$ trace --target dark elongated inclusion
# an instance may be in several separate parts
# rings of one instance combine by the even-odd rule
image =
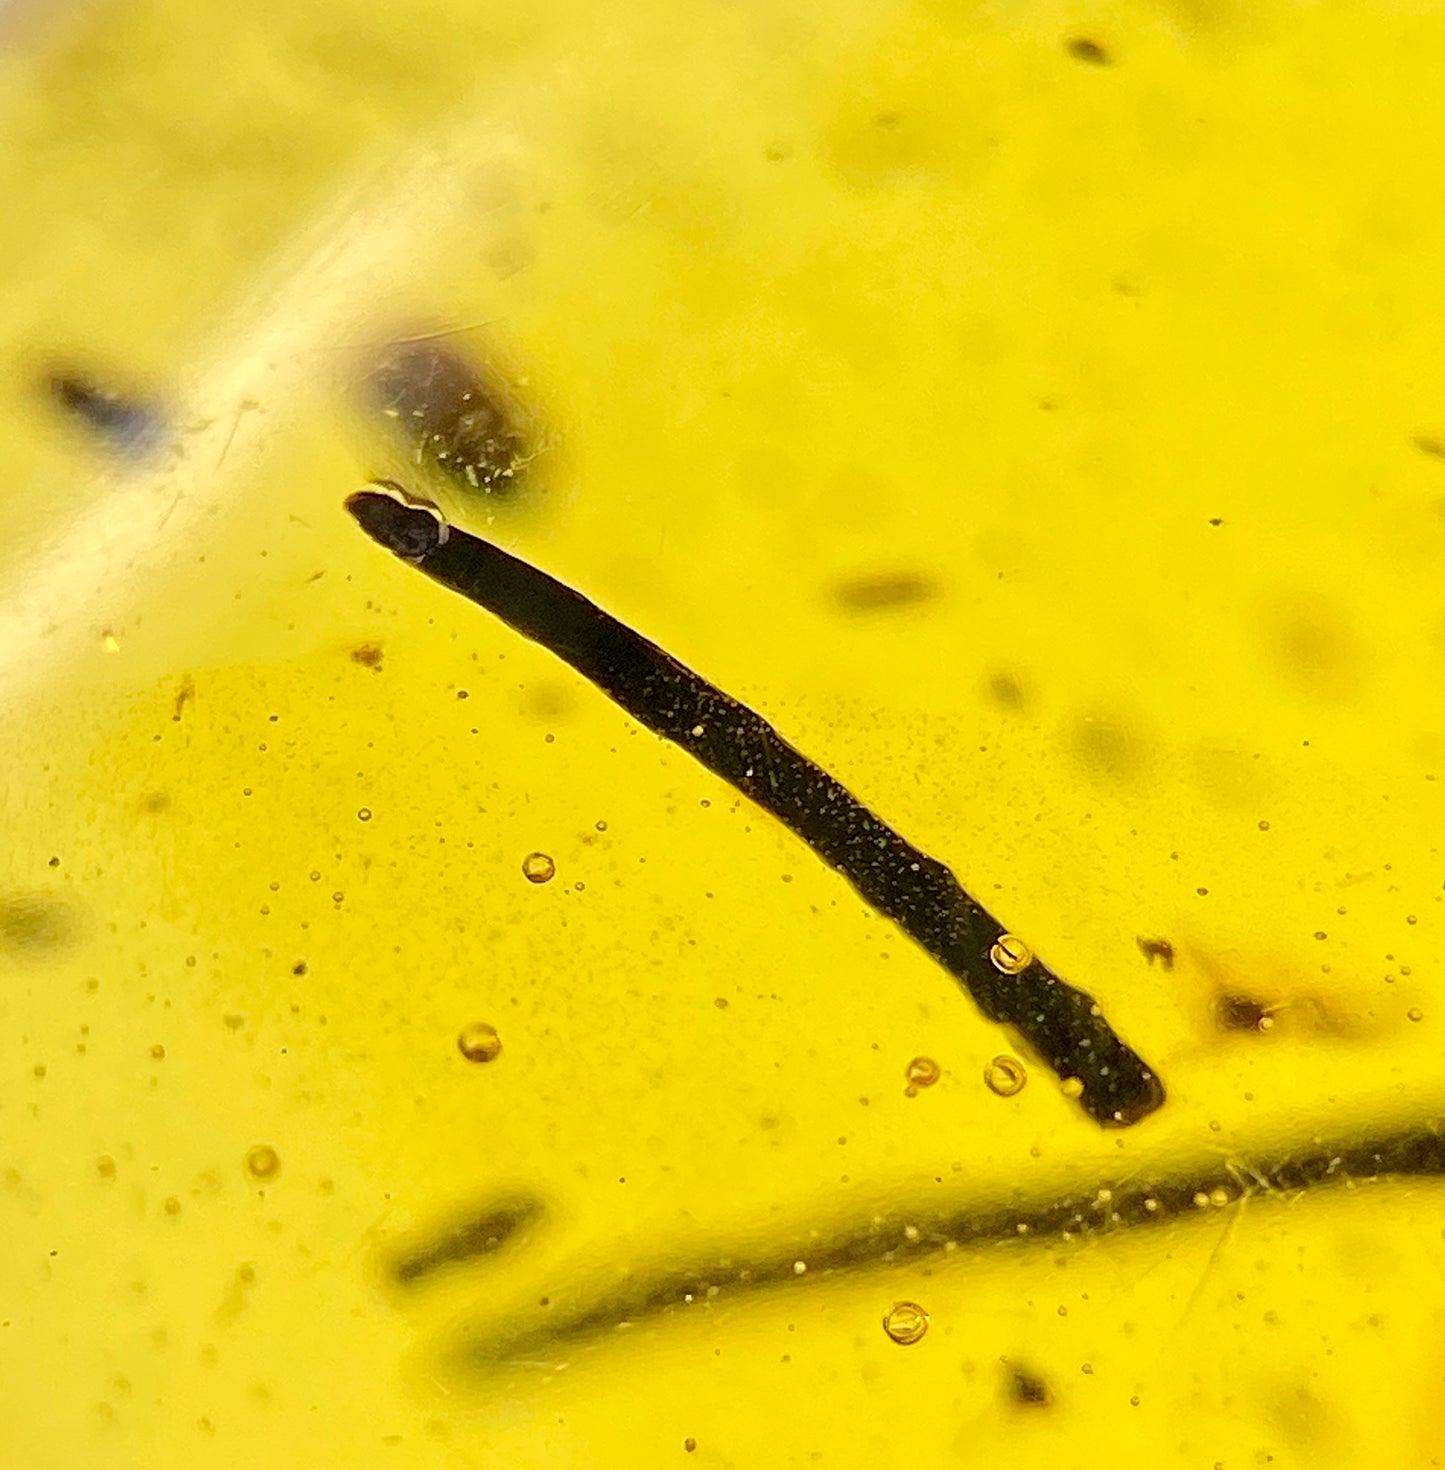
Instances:
[[[989,956],[1005,929],[969,896],[946,866],[915,848],[755,714],[573,590],[495,546],[445,523],[434,508],[405,503],[400,487],[357,492],[346,501],[349,511],[374,540],[555,653],[653,732],[674,742],[789,828],[876,909],[890,918],[958,980],[989,1019],[1012,1026],[1061,1078],[1078,1080],[1080,1104],[1101,1125],[1130,1125],[1160,1107],[1166,1094],[1158,1077],[1114,1032],[1091,996],[1065,983],[1035,958],[1018,973],[1004,973]]]

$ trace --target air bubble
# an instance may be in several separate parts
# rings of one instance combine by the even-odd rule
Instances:
[[[253,1179],[264,1182],[268,1182],[278,1177],[281,1169],[281,1161],[278,1153],[271,1145],[261,1144],[250,1149],[245,1156],[244,1165],[247,1174]]]
[[[1411,1008],[1407,1013],[1409,1019],[1413,1022],[1418,1022],[1423,1020],[1423,1011],[1418,1008]]]
[[[502,1051],[502,1044],[498,1031],[486,1022],[475,1022],[464,1027],[457,1037],[457,1046],[464,1058],[471,1062],[486,1063],[495,1059]]]
[[[1011,1055],[1001,1054],[994,1057],[984,1069],[983,1077],[986,1085],[992,1092],[1003,1097],[1012,1097],[1022,1090],[1027,1080],[1027,1071],[1023,1063]]]
[[[1084,1094],[1084,1081],[1075,1075],[1061,1079],[1060,1089],[1065,1097],[1076,1100]]]
[[[882,1319],[883,1329],[890,1339],[899,1345],[908,1346],[918,1343],[927,1333],[929,1322],[929,1314],[921,1305],[906,1300],[894,1304]]]
[[[373,814],[370,808],[366,807],[362,807],[357,812],[357,817],[360,822],[369,822],[372,818]]]
[[[555,862],[550,855],[539,851],[530,853],[522,861],[522,872],[529,881],[535,884],[544,884],[554,877],[556,870]]]
[[[941,1068],[935,1059],[924,1056],[915,1056],[908,1064],[905,1075],[908,1084],[904,1094],[908,1096],[916,1096],[920,1089],[930,1087],[937,1083],[941,1076]]]
[[[994,966],[1004,974],[1013,975],[1019,974],[1029,967],[1034,957],[1026,944],[1016,936],[1007,933],[1000,936],[989,951],[989,957]]]

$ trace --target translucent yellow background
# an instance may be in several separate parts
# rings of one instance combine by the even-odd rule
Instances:
[[[466,1351],[680,1263],[769,1255],[913,1212],[973,1211],[1231,1164],[1438,1118],[1445,678],[1444,14],[1411,6],[712,4],[296,7],[274,3],[212,8],[144,4],[11,10],[0,71],[0,411],[6,535],[0,551],[0,1240],[0,1454],[15,1467],[418,1466],[1430,1465],[1444,1455],[1441,1186],[1417,1179],[1237,1199],[1149,1229],[953,1250],[701,1305],[517,1360]],[[1126,1133],[1097,1130],[1038,1065],[1013,1100],[984,1088],[984,1065],[1018,1045],[796,841],[537,648],[372,547],[341,510],[360,480],[408,470],[357,392],[369,355],[395,333],[446,329],[521,385],[549,431],[516,507],[447,502],[456,517],[577,587],[756,709],[961,880],[1104,1011],[1170,1087],[1163,1112]],[[44,374],[74,362],[169,405],[171,432],[149,460],[122,462],[45,397]],[[404,1289],[391,1266],[466,1210],[522,1193],[545,1208],[503,1251]],[[915,579],[908,605],[858,611],[845,589],[870,577]],[[1269,1032],[1222,1032],[1215,1004],[1238,992],[1273,1010]],[[879,1319],[905,1298],[931,1313],[922,1343],[892,1344]],[[479,1019],[502,1035],[496,1062],[468,1065],[454,1039]],[[243,1162],[259,1143],[277,1150],[280,1175],[258,1184]],[[944,1068],[937,1087],[904,1096],[915,1055]],[[1015,1402],[1017,1368],[1048,1383],[1048,1405]],[[1146,963],[1138,938],[1168,938],[1175,966]],[[531,850],[556,860],[548,885],[521,876]]]

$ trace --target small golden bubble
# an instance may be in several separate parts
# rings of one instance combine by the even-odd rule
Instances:
[[[1231,1197],[1227,1189],[1222,1186],[1216,1186],[1210,1193],[1210,1203],[1218,1208],[1222,1208],[1230,1203]]]
[[[464,1058],[471,1062],[486,1063],[495,1059],[502,1051],[502,1044],[498,1031],[486,1022],[475,1022],[464,1027],[457,1037],[457,1046]]]
[[[254,1179],[265,1182],[273,1180],[280,1174],[281,1161],[278,1153],[271,1145],[262,1144],[252,1147],[246,1154],[244,1164],[247,1173]]]
[[[176,1197],[169,1197],[164,1201],[163,1208],[165,1213],[170,1216],[178,1216],[181,1212],[182,1208],[181,1201]]]
[[[357,815],[358,819],[362,822],[369,822],[372,818],[373,813],[369,807],[363,807],[358,810]]]
[[[1062,1079],[1060,1086],[1061,1092],[1070,1099],[1078,1099],[1084,1093],[1084,1081],[1080,1078],[1073,1076]]]
[[[998,1096],[1011,1097],[1021,1091],[1027,1080],[1027,1072],[1023,1063],[1012,1055],[1001,1054],[994,1057],[984,1070],[983,1076],[986,1086]]]
[[[683,1447],[686,1453],[693,1453],[697,1447],[697,1442],[695,1438],[691,1437],[686,1437],[683,1442]]]
[[[924,1056],[915,1056],[908,1064],[905,1076],[909,1084],[908,1095],[916,1095],[917,1089],[929,1087],[937,1083],[941,1076],[941,1068],[934,1059]]]
[[[1004,974],[1016,975],[1028,968],[1034,957],[1026,944],[1016,936],[1009,934],[1002,934],[989,951],[989,958],[996,968]]]
[[[1211,1202],[1209,1194],[1203,1191],[1198,1191],[1194,1193],[1192,1201],[1195,1207],[1202,1209],[1209,1207]]]
[[[906,1300],[894,1304],[882,1319],[883,1329],[890,1339],[899,1345],[908,1346],[918,1343],[927,1333],[929,1322],[929,1314],[921,1305]]]
[[[595,824],[595,829],[600,833],[608,831],[608,823],[604,820],[598,820]]]
[[[525,877],[534,884],[543,884],[552,879],[556,871],[555,861],[548,854],[540,852],[531,852],[523,859],[522,870]]]
[[[164,1060],[166,1053],[164,1046],[160,1044],[155,1044],[150,1050],[151,1057],[155,1060]]]
[[[102,641],[102,646],[105,652],[111,654],[117,654],[120,650],[120,643],[113,633],[108,631],[103,634]]]
[[[1418,1008],[1411,1008],[1407,1013],[1409,1019],[1413,1022],[1418,1022],[1423,1020],[1423,1011]]]

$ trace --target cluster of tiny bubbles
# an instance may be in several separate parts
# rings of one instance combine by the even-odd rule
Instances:
[[[1005,933],[1000,936],[989,951],[990,962],[1001,972],[1010,975],[1020,974],[1032,964],[1034,957],[1027,945],[1015,935]]]
[[[892,1341],[903,1346],[910,1346],[919,1342],[927,1333],[929,1322],[929,1314],[921,1305],[910,1301],[902,1301],[894,1303],[882,1319],[883,1330]]]
[[[495,1059],[502,1051],[502,1043],[496,1028],[485,1022],[476,1021],[465,1026],[457,1036],[457,1046],[462,1056],[469,1062],[486,1063]]]
[[[1027,1070],[1020,1060],[1008,1054],[1001,1054],[994,1057],[984,1069],[983,1078],[986,1085],[991,1091],[1002,1097],[1012,1097],[1021,1091],[1027,1082]]]
[[[941,1078],[941,1068],[937,1061],[930,1057],[916,1055],[908,1064],[905,1075],[908,1084],[905,1090],[905,1096],[912,1097],[921,1089],[933,1086]]]
[[[269,1182],[278,1177],[281,1169],[281,1160],[276,1150],[268,1144],[260,1144],[251,1148],[245,1156],[244,1165],[247,1175],[260,1182]]]
[[[556,871],[556,866],[552,856],[535,850],[524,857],[522,864],[522,871],[527,880],[535,884],[542,884],[552,880]]]

